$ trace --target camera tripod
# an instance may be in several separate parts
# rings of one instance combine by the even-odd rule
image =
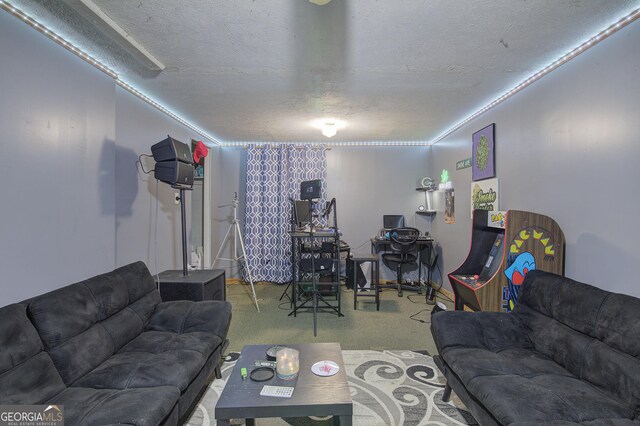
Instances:
[[[256,309],[260,312],[254,286],[250,267],[248,263],[244,244],[239,222],[237,218],[238,197],[236,192],[231,204],[223,205],[218,207],[225,207],[232,206],[233,214],[233,220],[229,227],[217,254],[212,266],[219,260],[224,260],[238,263],[242,259],[249,283],[251,287],[253,299],[255,303]],[[233,232],[233,245],[232,249],[233,253],[233,258],[220,258],[223,249],[232,236],[232,230]],[[238,241],[239,241],[242,255],[238,256]]]

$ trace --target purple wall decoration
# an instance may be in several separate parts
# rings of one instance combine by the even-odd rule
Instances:
[[[495,123],[493,123],[474,133],[472,137],[472,180],[476,181],[494,177],[496,176],[495,169],[495,158],[494,154],[495,148]]]

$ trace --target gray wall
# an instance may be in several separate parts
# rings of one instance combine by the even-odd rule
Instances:
[[[112,79],[61,48],[7,13],[1,12],[0,17],[0,94],[0,127],[3,139],[0,145],[0,169],[2,200],[0,268],[3,272],[0,288],[0,307],[112,268],[115,254],[115,179],[114,174],[115,148],[115,91]]]
[[[343,234],[343,239],[360,252],[369,252],[370,248],[369,240],[382,227],[382,214],[404,214],[408,226],[415,226],[423,232],[430,230],[430,219],[423,217],[416,217],[415,210],[419,204],[424,204],[424,194],[414,190],[426,173],[428,160],[426,147],[333,147],[327,154],[328,177],[327,182],[328,196],[337,198],[338,224]],[[246,149],[238,148],[223,148],[215,151],[212,158],[214,178],[212,197],[217,204],[213,208],[213,256],[214,258],[230,225],[232,217],[230,208],[216,208],[219,205],[231,203],[234,191],[238,191],[240,202],[238,213],[239,219],[243,224],[246,177]],[[392,273],[386,270],[382,272],[382,279],[392,278]],[[232,266],[229,262],[216,263],[215,267],[225,267]],[[237,276],[235,267],[231,270],[227,268],[229,277]],[[223,255],[228,258],[231,254],[227,245]]]
[[[0,145],[0,176],[2,180],[2,199],[0,264],[4,275],[0,284],[0,307],[110,270],[133,260],[144,260],[154,272],[155,214],[156,189],[154,180],[136,169],[138,153],[149,153],[151,144],[163,139],[167,133],[187,143],[193,135],[174,121],[116,86],[112,79],[6,13],[0,13],[0,94],[0,125],[3,141]],[[158,269],[177,268],[180,264],[179,206],[173,204],[173,192],[167,185],[159,184],[158,222]]]
[[[246,179],[246,149],[238,148],[216,148],[211,150],[212,178],[212,204],[211,208],[212,222],[212,261],[214,260],[233,221],[232,207],[227,205],[232,203],[234,192],[238,193],[239,203],[237,214],[241,227],[241,231],[244,235],[244,218]],[[217,261],[213,267],[227,270],[227,277],[237,277],[237,263],[228,261]],[[232,241],[228,240],[229,244],[225,244],[221,253],[221,257],[229,259],[234,257]],[[241,253],[239,247],[237,253]]]
[[[335,197],[338,210],[338,224],[343,234],[342,239],[348,243],[354,252],[366,253],[370,252],[370,238],[378,233],[382,226],[382,215],[387,214],[404,214],[406,226],[414,226],[423,232],[430,230],[430,219],[423,216],[417,216],[415,212],[419,204],[424,204],[424,194],[415,190],[427,172],[427,147],[403,147],[357,146],[355,147],[333,147],[327,154],[327,189],[329,197]],[[381,279],[395,279],[395,274],[383,267],[381,267]]]
[[[180,141],[190,145],[191,138],[199,139],[193,133],[177,122],[118,86],[116,92],[116,189],[117,215],[115,232],[116,238],[116,265],[120,266],[138,260],[144,261],[152,273],[159,272],[168,269],[182,269],[181,223],[180,206],[175,203],[175,194],[179,191],[154,179],[153,174],[144,174],[136,162],[140,154],[151,154],[150,148],[153,144],[166,138],[167,134]],[[190,236],[192,195],[190,191],[186,191],[187,243],[188,261],[191,253]],[[154,159],[142,157],[142,161],[147,171],[154,168]]]
[[[500,189],[500,210],[513,209],[534,211],[554,218],[564,231],[566,239],[566,276],[610,290],[640,296],[640,289],[635,278],[640,259],[637,240],[639,236],[637,215],[640,210],[640,198],[638,194],[640,145],[640,25],[632,24],[451,135],[432,148],[431,171],[437,176],[443,168],[449,169],[455,189],[456,224],[447,226],[440,211],[434,225],[434,232],[442,246],[444,255],[443,271],[447,272],[457,267],[467,256],[471,224],[469,216],[471,169],[455,172],[455,162],[471,156],[471,134],[491,123],[496,123],[496,163]],[[439,192],[441,212],[444,206]]]

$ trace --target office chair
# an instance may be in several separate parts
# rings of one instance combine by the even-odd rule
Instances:
[[[407,227],[395,228],[389,231],[389,237],[391,252],[381,254],[383,262],[387,267],[393,269],[392,265],[395,264],[397,280],[398,297],[402,297],[402,269],[403,265],[413,264],[417,264],[417,241],[419,234],[419,230],[414,228]]]

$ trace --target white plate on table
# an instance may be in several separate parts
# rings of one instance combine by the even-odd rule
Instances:
[[[325,360],[314,363],[311,370],[315,375],[326,377],[335,375],[340,369],[337,363],[329,360]]]

